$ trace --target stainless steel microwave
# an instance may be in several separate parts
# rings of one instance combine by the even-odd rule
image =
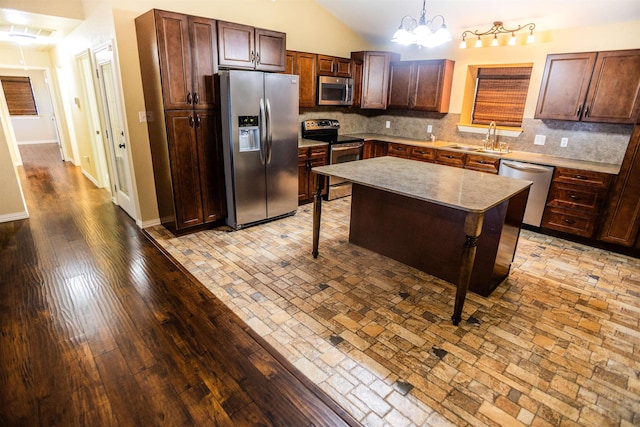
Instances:
[[[333,105],[348,106],[353,104],[353,79],[349,78],[322,76],[318,76],[318,96],[317,105]]]

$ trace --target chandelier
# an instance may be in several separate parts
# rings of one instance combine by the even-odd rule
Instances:
[[[505,28],[502,21],[495,21],[489,30],[482,32],[477,30],[473,31],[467,30],[462,33],[462,41],[459,48],[467,48],[466,36],[477,36],[474,47],[483,47],[481,36],[493,35],[490,46],[499,46],[498,34],[507,34],[511,33],[511,36],[506,44],[512,46],[516,44],[516,38],[515,33],[522,30],[527,30],[530,32],[526,40],[527,44],[535,42],[533,31],[536,27],[534,23],[529,23],[524,25],[520,25],[516,28],[511,29]]]
[[[391,41],[402,45],[410,45],[415,44],[419,47],[425,47],[429,48],[441,45],[452,40],[452,37],[445,24],[444,16],[438,14],[428,21],[426,18],[426,0],[423,0],[423,4],[421,14],[419,20],[407,15],[402,18],[398,29],[394,34]],[[441,23],[438,27],[434,26],[436,22]]]

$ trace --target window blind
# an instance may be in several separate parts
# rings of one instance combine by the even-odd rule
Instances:
[[[472,124],[488,124],[493,121],[499,126],[521,126],[532,67],[503,67],[479,68],[476,85],[476,93],[472,117]]]
[[[38,115],[36,103],[31,84],[30,77],[10,76],[0,76],[0,81],[2,84],[10,116],[11,115]]]

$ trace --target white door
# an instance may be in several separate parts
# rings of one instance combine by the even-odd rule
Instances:
[[[120,94],[113,54],[112,44],[110,43],[95,50],[94,54],[97,71],[98,84],[102,105],[102,123],[111,159],[112,181],[116,203],[133,218],[137,217],[134,197],[132,191],[132,180],[129,153],[122,111]]]

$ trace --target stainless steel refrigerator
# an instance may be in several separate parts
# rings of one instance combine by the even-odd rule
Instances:
[[[224,162],[228,214],[226,224],[236,229],[295,213],[298,205],[298,171],[297,167],[299,80],[297,75],[276,74],[251,71],[229,70],[219,72]]]

